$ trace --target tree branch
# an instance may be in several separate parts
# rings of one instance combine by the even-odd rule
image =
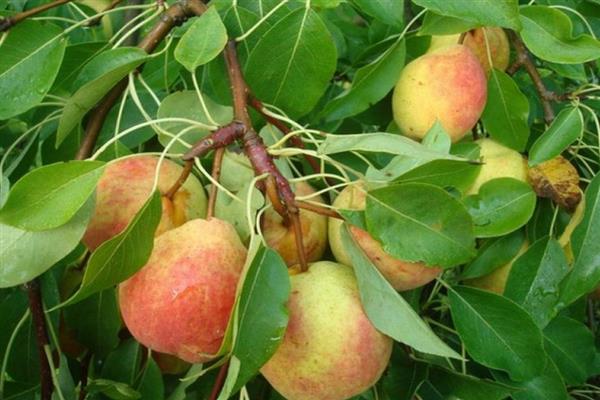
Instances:
[[[5,18],[0,18],[0,32],[4,32],[14,26],[26,19],[30,17],[72,1],[73,0],[55,0],[55,1],[41,5],[37,7],[31,9]]]
[[[36,338],[40,362],[40,374],[41,396],[41,400],[51,400],[53,389],[52,375],[45,351],[45,346],[49,344],[47,329],[46,325],[45,314],[40,287],[38,281],[34,279],[24,285],[28,293],[29,305],[32,317]]]
[[[213,387],[209,396],[209,400],[216,400],[223,386],[225,379],[227,375],[229,364],[229,360],[227,360],[220,368]]]
[[[143,40],[139,43],[138,47],[150,54],[174,27],[180,25],[189,17],[202,14],[206,10],[206,6],[199,0],[182,0],[172,5],[163,13],[154,27]],[[75,158],[81,160],[89,157],[93,150],[101,129],[110,110],[120,97],[127,86],[128,78],[124,78],[107,94],[95,108],[88,113],[89,117],[86,126],[85,134],[83,142]]]
[[[524,43],[518,34],[511,30],[507,30],[508,35],[516,51],[517,57],[515,63],[506,71],[514,74],[519,68],[524,67],[534,84],[537,93],[542,105],[544,113],[544,119],[547,124],[549,124],[555,119],[555,114],[551,103],[558,99],[555,93],[547,89]]]
[[[219,147],[215,152],[214,158],[212,166],[212,171],[211,175],[214,182],[218,182],[220,177],[222,163],[225,150],[225,147]],[[213,183],[211,186],[209,195],[207,211],[207,219],[208,219],[214,216],[216,202],[218,191],[217,185]]]

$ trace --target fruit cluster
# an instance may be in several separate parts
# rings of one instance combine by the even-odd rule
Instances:
[[[143,268],[119,286],[119,303],[123,319],[129,331],[142,344],[157,352],[172,355],[190,363],[201,363],[214,359],[223,340],[235,300],[237,286],[243,273],[247,251],[232,225],[215,217],[206,218],[206,198],[202,185],[192,174],[173,196],[166,195],[183,170],[178,164],[164,159],[158,167],[158,157],[138,155],[114,161],[105,171],[97,187],[95,211],[83,241],[91,251],[126,228],[153,190],[155,171],[159,168],[158,189],[162,195],[162,214],[151,257]],[[376,330],[363,311],[350,257],[341,240],[342,220],[302,209],[299,214],[305,255],[310,265],[306,273],[290,268],[289,324],[282,344],[260,372],[287,399],[345,399],[361,393],[377,381],[388,364],[393,340]],[[434,37],[428,52],[405,66],[394,91],[393,106],[395,121],[403,134],[417,140],[421,140],[438,120],[454,142],[464,139],[479,119],[486,103],[487,79],[491,68],[504,69],[508,66],[509,46],[504,30],[496,28],[480,28],[461,35]],[[400,260],[385,252],[380,243],[366,231],[350,225],[351,235],[356,243],[396,290],[403,291],[423,286],[436,278],[443,271],[436,266]],[[466,194],[474,194],[488,181],[502,176],[527,181],[527,164],[522,155],[489,139],[479,139],[478,144],[483,165],[475,182]],[[266,244],[278,252],[289,267],[299,264],[294,231],[273,208],[268,208],[261,218],[261,231]],[[364,210],[368,193],[367,183],[359,181],[347,186],[332,203],[333,209]],[[508,270],[508,266],[487,277],[472,281],[474,285],[501,292]],[[295,185],[295,195],[305,196],[316,192],[307,182]],[[337,262],[323,261],[328,245]],[[159,363],[167,368],[169,361],[159,357]],[[325,200],[314,195],[321,204]]]

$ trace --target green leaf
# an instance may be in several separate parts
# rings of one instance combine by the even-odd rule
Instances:
[[[472,288],[459,286],[449,291],[450,309],[455,326],[468,352],[474,360],[488,367],[507,371],[513,380],[520,381],[525,381],[535,377],[542,372],[545,362],[542,336],[541,332],[527,312],[510,300],[492,293]]]
[[[122,322],[119,313],[115,290],[111,288],[92,295],[78,303],[69,306],[64,309],[63,313],[66,325],[71,329],[76,340],[90,350],[98,357],[103,358],[120,343],[118,334],[121,329]]]
[[[429,35],[446,35],[459,34],[470,30],[476,28],[480,25],[478,23],[444,15],[440,15],[429,10],[425,15],[423,22],[419,30],[418,35],[424,36]]]
[[[229,373],[227,380],[234,380],[235,384],[230,387],[232,391],[223,391],[219,398],[224,400],[237,391],[248,382],[271,357],[283,339],[288,321],[288,314],[286,305],[290,290],[289,277],[286,264],[278,253],[271,249],[261,246],[256,254],[245,275],[238,304],[236,308],[237,328],[237,333],[232,353],[240,363],[238,374]]]
[[[133,387],[138,375],[142,354],[141,346],[135,339],[130,338],[121,342],[117,348],[109,353],[105,359],[102,368],[100,376],[103,378],[124,383]]]
[[[121,47],[105,51],[93,58],[89,63],[84,66],[75,83],[78,90],[68,99],[59,122],[57,134],[57,146],[75,129],[86,113],[94,107],[115,85],[141,64],[149,58],[143,50],[136,48]]]
[[[187,70],[193,73],[196,68],[209,62],[219,55],[224,48],[227,42],[227,31],[215,7],[209,7],[200,17],[195,19],[191,25],[181,38],[175,49],[174,55],[178,62],[182,64]]]
[[[545,356],[545,366],[543,371],[537,376],[530,380],[523,382],[518,382],[512,381],[502,373],[495,371],[491,371],[495,379],[501,382],[521,390],[512,394],[513,400],[567,400],[571,399],[567,392],[565,384],[556,366],[550,357]]]
[[[595,357],[598,352],[595,345],[593,333],[581,322],[565,317],[559,316],[551,322],[544,330],[546,349],[550,358],[554,361],[565,381],[569,385],[575,386],[584,384],[588,378],[594,375],[594,363]]]
[[[565,107],[559,114],[548,129],[534,142],[529,151],[529,166],[532,167],[556,157],[564,151],[583,134],[584,125],[583,122],[583,117],[578,107]]]
[[[104,169],[104,163],[96,161],[72,161],[67,163],[60,163],[43,166],[32,171],[19,180],[11,189],[6,203],[0,211],[0,222],[26,230],[41,231],[58,227],[68,222],[91,196]]]
[[[532,216],[535,209],[536,201],[536,194],[527,183],[511,178],[497,178],[483,184],[477,194],[466,197],[463,202],[473,219],[474,227],[474,232],[477,237],[493,237],[505,235],[518,229],[527,223]]]
[[[504,293],[505,297],[511,299],[523,307],[532,317],[538,326],[543,329],[554,316],[556,312],[555,307],[559,298],[558,286],[569,270],[567,259],[561,246],[555,239],[545,238],[536,242],[522,255],[514,262],[509,275]]]
[[[517,255],[525,240],[525,235],[522,230],[518,230],[510,234],[496,238],[488,239],[478,250],[477,257],[463,269],[461,279],[468,279],[477,278],[486,275],[496,269],[508,263]]]
[[[61,400],[76,400],[76,389],[74,380],[69,369],[68,359],[64,354],[60,354],[60,362],[58,367],[56,370],[56,382],[57,380],[56,390],[60,392],[62,396]]]
[[[493,69],[488,80],[488,99],[482,115],[482,120],[485,128],[495,140],[513,149],[521,152],[525,150],[529,135],[528,114],[529,116],[529,103],[527,98],[521,91],[513,79],[505,73],[499,70]]]
[[[397,27],[402,27],[404,23],[404,4],[405,0],[352,0],[352,2],[361,10],[365,13],[386,24]]]
[[[76,78],[84,66],[104,49],[108,46],[108,42],[85,42],[70,45],[66,47],[63,60],[52,87],[52,92],[58,92],[65,91],[70,93]]]
[[[86,387],[86,391],[90,394],[98,394],[100,393],[113,400],[133,400],[141,398],[141,394],[125,383],[104,379],[93,379]]]
[[[321,114],[326,121],[333,121],[343,119],[360,113],[366,110],[386,96],[395,85],[404,66],[406,51],[405,41],[403,40],[395,43],[372,62],[356,71],[349,91],[342,94],[327,104]]]
[[[350,234],[347,224],[340,226],[342,242],[353,260],[353,266],[356,276],[363,305],[369,319],[377,329],[397,341],[412,347],[418,351],[443,357],[462,358],[440,339],[436,335],[399,293],[394,290],[356,243]]]
[[[157,113],[157,118],[183,118],[209,125],[209,118],[205,113],[197,93],[194,91],[182,91],[170,94],[162,100]],[[169,148],[169,152],[174,153],[185,153],[189,148],[180,142],[192,145],[210,132],[208,128],[200,127],[189,129],[191,123],[181,122],[164,122],[159,124],[158,139],[163,146],[167,146],[172,139],[174,135],[178,134],[185,128],[187,133],[179,136],[179,141],[177,141]],[[233,115],[233,111],[231,107],[218,104],[203,93],[203,99],[209,114],[217,124],[224,125],[232,121]],[[167,134],[161,130],[166,131],[170,134]]]
[[[88,221],[93,211],[94,205],[93,199],[89,199],[73,217],[69,222],[57,228],[49,230],[36,232],[23,230],[8,225],[0,224],[0,261],[0,288],[15,286],[26,282],[40,275],[50,268],[76,248],[86,229]]]
[[[472,230],[471,218],[462,204],[442,189],[431,185],[416,183],[407,183],[387,187],[369,192],[365,212],[368,230],[382,244],[384,251],[399,259],[414,262],[423,262],[428,265],[444,268],[453,267],[470,260],[475,254],[475,242]],[[410,232],[410,235],[399,235],[398,232]]]
[[[410,358],[406,353],[398,351],[394,351],[387,369],[380,381],[384,393],[382,400],[410,400],[414,399],[415,394],[427,377],[428,371],[428,365],[421,362],[416,362]]]
[[[142,399],[147,400],[163,400],[165,397],[165,391],[162,373],[156,362],[150,357],[149,357],[140,379],[140,381],[136,389],[140,394]]]
[[[429,371],[428,381],[444,399],[477,400],[485,399],[488,400],[501,400],[506,398],[515,390],[511,387],[488,380],[479,379],[475,377],[459,373],[438,367],[431,367]]]
[[[597,287],[600,282],[600,239],[600,175],[597,175],[591,182],[586,190],[585,197],[585,213],[582,221],[575,229],[571,237],[571,244],[575,260],[572,269],[565,279],[561,284],[561,300],[562,304],[559,304],[559,308],[569,305],[583,295],[592,291]]]
[[[337,135],[333,134],[327,135],[325,141],[318,147],[318,153],[326,155],[352,151],[383,153],[405,156],[405,157],[418,159],[424,162],[440,159],[463,160],[462,158],[454,156],[441,152],[432,150],[417,142],[404,136],[388,133],[380,132],[376,133],[351,134]]]
[[[61,36],[63,30],[56,25],[30,20],[25,20],[10,30],[0,47],[0,91],[4,100],[0,102],[0,120],[4,120],[22,113],[39,104],[52,86],[60,67],[67,42],[65,38]]]
[[[327,28],[317,13],[311,9],[300,8],[293,11],[279,21],[264,35],[250,54],[245,70],[246,79],[254,94],[263,101],[280,107],[293,117],[299,117],[311,111],[325,91],[335,71],[337,58],[335,45]]]
[[[466,161],[452,160],[433,160],[401,174],[398,178],[394,179],[395,182],[402,183],[417,182],[430,184],[444,188],[453,187],[463,192],[470,188],[480,172],[480,166],[474,163],[470,163]],[[392,177],[397,175],[392,171]]]
[[[459,18],[470,21],[476,22],[481,25],[498,26],[515,30],[521,30],[521,25],[519,18],[518,0],[454,0],[450,1],[444,0],[414,0],[415,3],[441,15]]]
[[[151,196],[129,224],[126,229],[101,245],[93,252],[87,264],[81,287],[77,292],[61,305],[73,304],[93,294],[111,287],[127,279],[145,265],[153,249],[154,233],[160,221],[161,215],[161,195],[156,191]]]
[[[521,34],[523,40],[529,50],[538,57],[544,60],[561,64],[580,64],[600,58],[600,41],[586,34],[580,34],[575,37],[573,35],[573,26],[570,18],[564,13],[558,9],[544,6],[528,6],[521,8],[521,20],[523,27]]]

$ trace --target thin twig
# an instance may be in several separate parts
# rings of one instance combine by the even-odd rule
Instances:
[[[511,30],[507,30],[508,35],[515,49],[517,57],[516,62],[508,69],[509,73],[515,73],[520,67],[524,67],[534,84],[537,93],[542,105],[544,113],[544,119],[547,124],[549,124],[555,119],[555,114],[551,102],[558,99],[555,93],[547,89],[524,43],[518,34]]]
[[[296,200],[295,204],[298,208],[303,209],[325,216],[343,220],[343,217],[339,213],[334,210],[323,207],[310,203]]]
[[[34,279],[24,285],[28,294],[29,304],[36,337],[40,362],[40,374],[41,396],[41,400],[51,400],[53,389],[52,375],[45,351],[45,346],[49,345],[49,341],[46,324],[45,314],[40,287],[38,281]]]
[[[227,375],[229,364],[229,359],[220,367],[219,371],[210,395],[208,400],[216,400],[223,386],[225,379]]]
[[[222,163],[225,150],[225,147],[221,147],[215,150],[214,156],[211,175],[214,182],[218,182],[220,177]],[[216,184],[212,184],[210,190],[209,197],[208,201],[207,214],[206,218],[208,219],[214,216],[217,197],[218,192],[218,188]]]
[[[0,19],[0,32],[4,32],[14,26],[26,19],[30,17],[72,1],[73,0],[55,0],[55,1],[41,5],[37,7],[31,9],[5,18]]]
[[[176,181],[173,185],[167,192],[164,196],[172,200],[174,196],[181,187],[185,182],[189,176],[193,168],[193,160],[189,160],[185,162],[184,167],[180,175]]]
[[[91,363],[92,353],[89,351],[81,361],[81,379],[80,377],[81,386],[79,396],[79,400],[85,400],[86,396],[86,391],[85,389],[87,385],[90,363]]]
[[[288,181],[281,173],[275,165],[272,158],[268,153],[262,138],[254,130],[247,110],[249,90],[243,76],[241,67],[238,60],[235,40],[231,40],[227,43],[224,53],[229,78],[231,86],[234,108],[234,117],[236,121],[242,123],[245,128],[242,138],[245,153],[249,159],[257,176],[267,174],[274,180],[277,188],[277,193],[267,192],[272,205],[282,201],[285,211],[282,216],[285,220],[289,218],[294,231],[301,270],[306,271],[308,267],[306,259],[301,226],[299,216],[299,210],[295,203],[295,196]]]

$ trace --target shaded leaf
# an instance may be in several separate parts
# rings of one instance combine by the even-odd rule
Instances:
[[[125,229],[117,235],[99,246],[92,254],[87,264],[81,286],[78,291],[61,305],[74,304],[90,295],[111,287],[127,279],[144,266],[150,256],[153,247],[154,233],[160,221],[161,215],[161,198],[159,192],[154,192]]]
[[[25,20],[10,30],[5,39],[0,45],[0,88],[4,101],[0,101],[0,120],[4,120],[24,112],[40,103],[50,89],[60,68],[67,42],[66,38],[62,37],[62,29],[56,25],[30,20]]]
[[[7,225],[0,224],[0,260],[0,288],[15,286],[26,282],[40,275],[50,268],[77,247],[86,229],[88,221],[92,214],[95,202],[90,198],[73,217],[70,221],[60,227],[44,231],[27,231]]]
[[[498,178],[487,182],[482,185],[478,193],[465,198],[464,203],[473,219],[474,227],[474,232],[477,237],[493,237],[505,235],[514,231],[526,224],[532,216],[536,206],[536,196],[528,184],[512,178]]]
[[[330,34],[318,14],[311,9],[299,8],[281,19],[268,31],[262,37],[250,55],[245,70],[245,77],[252,91],[263,101],[284,108],[292,117],[298,117],[310,112],[325,91],[329,81],[335,72],[336,62],[336,49]]]
[[[227,42],[227,31],[215,7],[209,7],[200,17],[195,19],[194,21],[181,38],[175,49],[174,55],[178,62],[182,64],[187,70],[193,73],[196,68],[207,63],[219,55],[224,48]]]
[[[12,187],[5,205],[0,211],[0,222],[8,224],[25,230],[42,231],[58,227],[68,222],[91,196],[104,169],[104,163],[95,161],[72,161],[67,163],[52,164],[35,169],[23,177]]]
[[[513,400],[566,400],[570,399],[564,382],[554,362],[547,356],[545,356],[545,366],[543,371],[537,376],[530,380],[522,382],[513,381],[500,372],[492,371],[493,375],[498,381],[522,390],[512,393]]]
[[[403,26],[404,18],[404,0],[351,0],[361,10],[365,13],[386,24],[398,27]]]
[[[438,393],[445,399],[478,400],[484,399],[489,400],[501,400],[506,398],[516,390],[508,386],[488,380],[479,379],[475,377],[458,373],[438,367],[434,367],[429,369],[429,375],[428,380]]]
[[[518,230],[513,233],[488,240],[478,249],[478,253],[475,259],[464,268],[461,277],[463,279],[469,279],[481,277],[508,263],[517,255],[525,240],[525,235],[522,230]]]
[[[544,354],[542,333],[527,312],[514,302],[501,296],[489,292],[467,287],[459,286],[449,291],[449,296],[452,319],[459,334],[468,352],[474,360],[491,368],[507,371],[513,380],[520,381],[525,381],[533,378],[542,372],[546,360],[539,355]]]
[[[543,6],[527,6],[520,9],[520,17],[523,27],[521,35],[528,49],[535,55],[544,60],[557,63],[572,64],[579,64],[600,58],[600,41],[586,34],[573,35],[573,26],[570,18],[559,9]]]
[[[481,25],[499,26],[512,29],[517,31],[521,29],[521,24],[518,17],[519,15],[518,0],[480,0],[476,1],[468,0],[455,0],[451,1],[443,0],[414,0],[415,3],[441,15],[454,17],[476,22]]]
[[[382,188],[369,192],[365,212],[368,230],[382,245],[385,252],[399,259],[414,262],[423,262],[428,265],[449,268],[470,260],[475,254],[475,245],[471,218],[462,204],[442,189],[431,185],[416,183],[407,183]],[[398,235],[398,232],[411,232],[411,235]]]
[[[353,267],[356,275],[362,302],[368,317],[376,328],[397,341],[412,347],[421,352],[460,359],[460,356],[440,339],[435,334],[431,329],[419,316],[409,304],[391,286],[354,241],[348,229],[347,223],[340,227],[342,242],[353,260]]]
[[[509,275],[504,293],[506,297],[521,305],[531,316],[539,327],[543,329],[556,314],[555,307],[559,298],[559,285],[569,270],[566,257],[562,248],[555,239],[545,238],[534,243],[514,262]]]
[[[534,142],[529,151],[529,157],[528,162],[530,167],[534,166],[558,156],[583,134],[583,117],[579,108],[573,107],[567,107],[561,111],[548,129]]]
[[[513,149],[521,152],[525,149],[528,139],[530,133],[528,124],[529,104],[527,97],[523,94],[513,79],[505,73],[496,69],[492,69],[488,82],[488,99],[485,108],[481,117],[486,130],[490,133],[493,139]]]

